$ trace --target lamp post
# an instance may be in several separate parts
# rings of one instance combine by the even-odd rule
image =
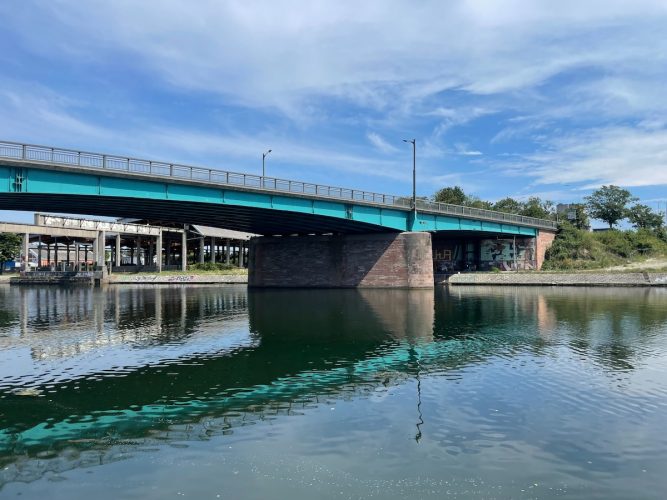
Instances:
[[[413,147],[413,194],[412,199],[413,209],[416,215],[417,206],[416,205],[416,139],[409,140],[403,139],[403,142],[411,143]]]
[[[262,177],[265,177],[265,159],[272,151],[273,150],[269,149],[262,155]]]

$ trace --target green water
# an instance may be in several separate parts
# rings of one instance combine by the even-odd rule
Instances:
[[[247,291],[245,287],[169,287],[127,286],[102,289],[0,288],[0,498],[306,498],[601,498],[665,498],[667,480],[667,290],[461,287],[434,291]]]

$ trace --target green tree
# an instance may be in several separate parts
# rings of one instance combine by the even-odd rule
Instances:
[[[5,262],[16,260],[20,255],[22,239],[20,235],[13,233],[0,233],[0,275],[4,270]]]
[[[464,204],[469,207],[474,208],[489,210],[493,210],[493,204],[490,202],[481,199],[475,196],[468,196]]]
[[[636,204],[627,210],[627,218],[636,229],[647,229],[657,231],[663,226],[664,222],[662,214],[656,212],[647,205],[640,204]]]
[[[514,214],[518,214],[522,211],[523,207],[522,203],[510,197],[508,197],[503,199],[496,202],[493,206],[493,210],[508,213]]]
[[[553,201],[543,200],[538,197],[534,196],[529,198],[523,205],[520,215],[543,219],[551,219],[555,217]]]
[[[467,197],[463,190],[458,186],[453,187],[449,187],[443,188],[436,192],[433,196],[433,201],[443,203],[458,205],[466,205]]]
[[[608,223],[610,229],[627,215],[627,205],[631,202],[636,200],[629,191],[613,185],[605,185],[585,198],[588,213],[591,217]]]
[[[574,212],[574,217],[576,217],[568,222],[572,223],[577,229],[584,230],[590,230],[590,223],[589,218],[586,212],[586,205],[579,203],[575,204],[570,204],[569,212]]]

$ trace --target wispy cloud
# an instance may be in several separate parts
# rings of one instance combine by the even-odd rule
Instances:
[[[536,184],[557,184],[580,183],[582,189],[594,188],[604,184],[613,184],[630,187],[667,184],[667,129],[645,130],[628,127],[610,127],[581,132],[552,139],[545,146],[545,151],[527,155],[522,160],[510,162],[504,165],[507,173],[533,178]]]
[[[444,183],[459,182],[495,197],[507,193],[568,191],[554,184],[575,183],[582,188],[611,182],[628,186],[665,185],[665,164],[667,95],[663,90],[667,75],[666,3],[662,0],[562,0],[556,12],[551,0],[497,2],[493,0],[443,2],[427,0],[416,6],[402,0],[381,0],[302,3],[297,0],[253,2],[199,1],[196,8],[184,0],[53,1],[26,0],[0,5],[3,27],[0,43],[14,49],[0,54],[7,75],[0,80],[0,135],[7,138],[82,146],[250,170],[265,147],[273,147],[272,161],[291,173],[322,180],[339,178],[342,184],[401,191],[409,180],[410,151],[392,138],[417,138],[421,189],[436,189]],[[497,182],[497,175],[512,175],[512,186]]]
[[[390,144],[383,138],[378,133],[372,132],[368,132],[366,136],[371,144],[379,151],[386,154],[389,153],[395,153],[398,149],[394,146]]]

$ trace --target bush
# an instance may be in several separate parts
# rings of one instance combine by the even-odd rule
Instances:
[[[223,263],[218,263],[206,262],[204,263],[196,263],[188,266],[190,270],[205,271],[219,271],[228,270],[236,268],[235,265]]]
[[[559,231],[551,247],[547,250],[543,270],[568,270],[601,268],[621,264],[632,258],[655,255],[667,255],[667,243],[652,231],[644,229],[633,231],[625,231],[613,230],[601,232],[590,232],[578,229],[566,222],[559,227]]]
[[[578,229],[565,221],[559,228],[559,231],[551,247],[547,250],[543,270],[591,269],[604,267],[622,262],[618,255],[608,251],[604,244],[598,239],[594,233]]]
[[[623,231],[615,230],[610,230],[608,231],[594,233],[594,235],[604,246],[611,253],[624,258],[630,258],[636,253],[636,249],[633,245],[628,233]]]

